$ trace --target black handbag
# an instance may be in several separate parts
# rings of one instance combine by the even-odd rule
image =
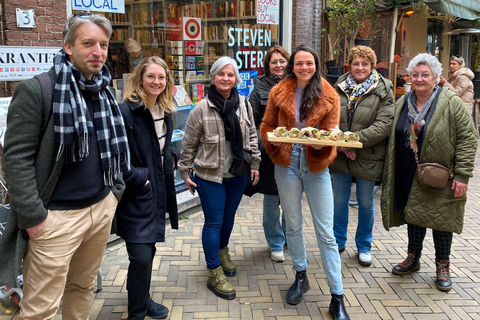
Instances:
[[[244,155],[243,159],[234,159],[228,171],[231,174],[240,177],[242,177],[249,172],[250,172],[252,162],[252,158],[250,153],[245,151],[243,151]]]

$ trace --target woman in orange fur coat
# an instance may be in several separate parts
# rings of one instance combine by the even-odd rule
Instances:
[[[290,58],[286,71],[287,77],[271,90],[266,110],[260,130],[267,151],[275,165],[275,178],[277,183],[281,205],[285,215],[288,250],[293,262],[293,267],[296,272],[296,280],[288,290],[286,299],[287,303],[296,305],[301,302],[303,294],[310,289],[306,273],[307,259],[302,230],[302,196],[305,191],[310,209],[323,265],[332,298],[330,303],[329,312],[334,319],[349,319],[344,303],[341,273],[341,262],[333,230],[333,200],[332,187],[328,167],[336,156],[336,147],[329,147],[284,143],[272,143],[267,140],[267,133],[278,127],[295,128],[313,127],[329,130],[339,125],[339,97],[333,88],[320,76],[318,55],[312,48],[302,45],[295,49]]]

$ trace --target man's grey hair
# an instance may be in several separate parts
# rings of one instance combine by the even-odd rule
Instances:
[[[73,45],[76,39],[77,33],[78,28],[84,23],[91,23],[95,24],[104,30],[110,39],[113,31],[110,21],[102,15],[98,14],[92,14],[88,12],[81,12],[70,16],[67,21],[64,27],[63,32],[63,42],[64,44],[68,43]]]
[[[433,74],[436,79],[436,83],[438,84],[440,80],[440,78],[443,68],[441,64],[437,58],[432,55],[428,53],[420,53],[411,60],[407,68],[407,70],[410,76],[412,75],[412,72],[414,68],[420,65],[424,65],[428,66],[431,70]]]
[[[224,67],[228,65],[232,65],[233,66],[236,80],[235,81],[235,86],[236,86],[243,81],[240,77],[238,68],[237,64],[235,60],[227,56],[224,56],[215,61],[210,70],[210,74],[212,81],[214,80],[214,76],[221,72],[221,71]]]

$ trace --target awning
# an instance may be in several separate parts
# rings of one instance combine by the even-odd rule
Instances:
[[[434,10],[440,13],[443,13],[462,18],[469,20],[475,20],[480,18],[480,2],[477,0],[425,0],[425,4]]]

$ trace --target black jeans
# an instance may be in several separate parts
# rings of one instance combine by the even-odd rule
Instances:
[[[153,258],[154,258],[156,252],[155,243],[136,243],[126,242],[126,246],[130,263],[128,269],[126,286],[128,293],[128,319],[131,320],[135,319],[136,320],[144,319],[147,312],[147,303],[150,298],[149,293],[151,278]]]

